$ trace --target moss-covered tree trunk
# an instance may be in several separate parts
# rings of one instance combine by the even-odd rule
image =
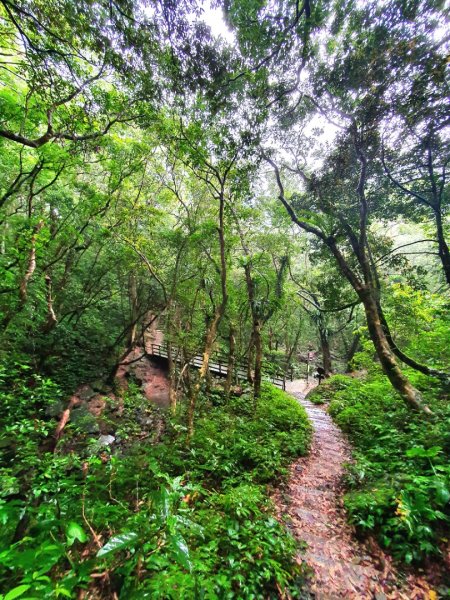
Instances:
[[[346,371],[351,373],[352,369],[352,361],[354,357],[360,346],[361,340],[360,336],[357,332],[354,336],[350,346],[347,351],[346,356]]]
[[[356,268],[344,255],[338,246],[336,237],[328,235],[317,227],[300,219],[292,206],[286,198],[280,172],[276,164],[269,158],[265,158],[274,169],[279,191],[279,199],[296,225],[320,239],[334,257],[344,277],[348,280],[363,304],[370,336],[384,372],[394,388],[410,408],[422,411],[427,414],[431,414],[429,407],[425,405],[419,391],[414,387],[403,373],[398,365],[382,324],[382,319],[378,308],[379,302],[379,288],[376,267],[371,257],[367,236],[368,205],[365,195],[364,187],[366,179],[367,159],[355,135],[355,149],[361,165],[361,171],[356,192],[359,199],[360,210],[359,230],[357,234],[344,219],[342,223],[357,266]],[[318,198],[320,201],[320,190],[315,189]]]
[[[326,329],[323,327],[319,326],[319,333],[321,348],[322,356],[323,368],[325,372],[325,376],[327,377],[331,374],[332,370],[332,360],[331,356],[330,345],[328,335]]]
[[[381,322],[377,307],[377,303],[373,296],[373,293],[369,288],[361,292],[360,296],[364,306],[369,333],[384,372],[390,381],[392,385],[398,392],[406,403],[414,409],[423,411],[428,414],[432,414],[430,410],[424,402],[420,393],[410,382],[401,370],[391,349]]]

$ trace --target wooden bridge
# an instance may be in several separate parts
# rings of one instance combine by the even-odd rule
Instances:
[[[209,362],[209,371],[214,374],[221,377],[226,377],[228,373],[228,356],[222,353],[216,351],[212,356]],[[151,356],[168,358],[168,347],[166,342],[156,343],[157,340],[149,340],[146,344],[146,352]],[[267,381],[284,390],[286,389],[286,375],[283,371],[273,374],[263,373],[262,381]],[[247,361],[242,361],[236,360],[234,365],[233,378],[238,381],[247,381],[247,374],[248,366]],[[188,363],[195,368],[200,368],[202,361],[202,355],[195,355]],[[176,347],[172,347],[172,354],[176,361],[181,362],[181,354]]]

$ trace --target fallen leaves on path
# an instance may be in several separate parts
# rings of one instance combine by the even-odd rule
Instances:
[[[298,539],[307,542],[307,547],[301,558],[310,566],[312,574],[309,584],[309,593],[317,600],[331,600],[343,598],[350,600],[433,600],[437,597],[425,581],[411,576],[403,581],[393,566],[391,557],[381,550],[373,539],[366,546],[356,541],[353,528],[347,523],[342,503],[342,477],[346,463],[351,460],[351,452],[347,441],[323,408],[314,405],[304,397],[304,393],[290,390],[305,408],[314,428],[314,438],[309,456],[302,458],[291,466],[289,482],[284,489],[278,491],[275,497],[279,515]],[[296,388],[305,391],[305,385]]]

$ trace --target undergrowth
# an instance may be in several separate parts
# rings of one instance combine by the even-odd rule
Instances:
[[[343,390],[352,385],[352,381],[350,377],[338,374],[330,378],[326,379],[308,393],[308,400],[315,404],[320,405],[330,402],[330,401],[336,392]]]
[[[82,589],[96,598],[111,598],[115,592],[122,599],[162,598],[249,599],[279,597],[279,590],[288,590],[292,597],[299,597],[304,572],[296,561],[297,543],[275,518],[266,486],[284,476],[287,465],[294,457],[307,452],[311,431],[304,410],[288,395],[266,384],[256,409],[250,396],[226,398],[218,392],[203,397],[194,435],[188,442],[184,414],[166,420],[164,436],[158,445],[141,438],[131,423],[138,400],[133,389],[126,398],[125,417],[130,419],[125,446],[99,448],[88,434],[78,431],[70,422],[64,434],[79,443],[70,451],[52,453],[46,445],[56,423],[48,414],[48,407],[61,398],[60,390],[50,381],[29,374],[25,365],[9,366],[2,376],[1,434],[0,445],[2,456],[0,508],[0,586],[6,598],[76,598]],[[14,401],[15,411],[8,410]]]
[[[347,476],[348,492],[344,499],[350,520],[362,532],[375,533],[380,543],[398,559],[407,563],[418,562],[432,556],[439,556],[449,538],[450,463],[450,408],[440,385],[434,380],[412,371],[408,373],[411,381],[424,395],[435,416],[431,419],[411,411],[394,391],[378,366],[373,363],[363,380],[340,375],[329,379],[323,389],[328,391],[322,395],[332,400],[328,410],[335,421],[347,434],[354,447],[354,463],[349,466]],[[316,392],[315,397],[320,398],[320,394]]]

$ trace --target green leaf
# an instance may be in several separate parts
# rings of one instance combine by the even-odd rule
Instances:
[[[83,543],[87,541],[88,537],[81,526],[75,522],[69,522],[66,528],[66,533],[68,545],[71,546],[77,540]]]
[[[186,541],[180,534],[176,533],[169,536],[170,542],[175,555],[176,560],[180,565],[186,569],[191,572],[192,570],[192,564],[188,547]]]
[[[170,500],[168,492],[166,488],[162,488],[161,490],[153,494],[153,505],[156,513],[161,520],[166,521],[170,513]]]
[[[101,557],[113,552],[115,552],[132,544],[138,537],[137,533],[133,532],[127,532],[116,536],[110,539],[97,553],[97,557]]]
[[[428,449],[421,447],[414,447],[406,451],[406,456],[411,457],[415,457],[432,458],[438,455],[441,451],[440,447],[435,446]]]
[[[449,502],[450,498],[450,492],[443,482],[438,482],[436,485],[436,495],[439,502],[443,505],[447,504]]]
[[[12,600],[19,597],[25,592],[30,589],[31,585],[19,585],[11,590],[5,595],[4,600]]]

